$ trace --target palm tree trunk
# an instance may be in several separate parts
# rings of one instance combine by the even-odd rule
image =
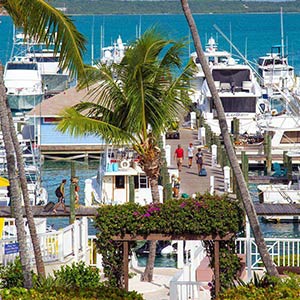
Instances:
[[[237,184],[241,193],[241,198],[252,229],[255,240],[263,262],[269,275],[275,276],[279,276],[278,272],[267,249],[262,232],[261,231],[257,216],[244,178],[242,173],[233,147],[230,138],[224,110],[218,93],[215,87],[213,78],[209,68],[208,64],[204,55],[197,29],[192,15],[187,0],[181,0],[182,7],[189,26],[190,28],[197,54],[208,84],[217,112],[221,132],[226,150],[232,169],[237,181]]]
[[[34,252],[37,271],[38,275],[44,277],[46,276],[45,269],[40,246],[40,242],[37,233],[32,210],[30,204],[26,175],[25,171],[23,158],[19,143],[15,129],[11,112],[6,97],[6,107],[8,115],[9,122],[10,128],[10,132],[13,143],[16,156],[17,164],[21,186],[26,216]]]
[[[27,242],[22,211],[21,195],[20,193],[19,186],[18,173],[16,169],[16,164],[14,146],[11,138],[9,121],[6,106],[6,95],[3,79],[3,70],[1,65],[0,68],[0,116],[1,128],[3,135],[7,164],[8,174],[10,185],[10,199],[12,207],[12,212],[14,216],[17,232],[17,237],[19,245],[19,251],[22,267],[24,278],[24,288],[32,288],[32,280],[28,248],[27,247]]]

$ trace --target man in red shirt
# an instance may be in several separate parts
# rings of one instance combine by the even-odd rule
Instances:
[[[178,144],[178,146],[176,150],[175,151],[174,156],[174,160],[176,159],[177,164],[179,172],[181,171],[182,161],[183,163],[184,157],[184,151],[180,144]]]

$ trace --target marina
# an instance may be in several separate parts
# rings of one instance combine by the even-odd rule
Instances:
[[[153,202],[149,180],[139,164],[140,158],[130,147],[107,144],[100,136],[86,135],[80,137],[56,131],[64,109],[87,99],[93,101],[88,90],[78,91],[75,87],[63,90],[69,84],[66,73],[62,84],[57,88],[49,82],[47,90],[42,90],[44,99],[26,107],[16,106],[29,132],[34,134],[26,141],[32,145],[30,152],[39,151],[39,168],[42,185],[48,193],[47,200],[41,203],[40,194],[35,194],[32,208],[34,218],[46,220],[53,227],[39,233],[43,258],[49,273],[63,265],[79,261],[98,267],[103,271],[100,254],[96,253],[95,242],[96,238],[92,220],[97,214],[97,207],[104,205],[117,205],[132,201],[143,205]],[[209,37],[206,50],[215,84],[222,101],[238,158],[250,185],[251,193],[255,190],[254,205],[273,260],[279,266],[284,265],[300,268],[300,261],[293,258],[299,256],[300,235],[298,226],[300,221],[299,190],[298,127],[299,109],[296,89],[292,91],[293,84],[282,82],[282,72],[268,77],[270,65],[284,65],[290,77],[299,69],[300,63],[296,58],[292,67],[288,65],[283,52],[261,57],[256,48],[251,54],[260,59],[259,69],[264,80],[260,82],[250,67],[233,58],[232,51],[217,53],[216,41]],[[193,79],[191,98],[195,105],[184,120],[180,120],[177,135],[163,135],[162,141],[166,159],[167,175],[173,198],[194,198],[196,193],[220,194],[229,193],[231,198],[236,198],[235,184],[219,133],[218,120],[204,75],[199,68]],[[205,251],[200,241],[182,241],[182,237],[172,235],[165,238],[170,240],[173,268],[155,268],[153,281],[149,283],[138,281],[143,269],[134,253],[129,264],[125,264],[134,275],[124,287],[141,292],[145,299],[169,300],[185,300],[195,292],[193,299],[210,299],[209,283],[212,279],[212,271],[208,264]],[[242,259],[243,265],[240,279],[249,280],[255,271],[263,272],[261,258],[248,226],[245,236],[239,236],[236,241],[237,252]],[[67,180],[66,195],[66,213],[61,209],[54,214],[52,208],[57,199],[54,191],[63,178],[79,178],[79,206],[75,207],[71,183]],[[112,30],[111,34],[119,37],[112,47],[100,47],[107,64],[120,62],[112,59],[115,54],[123,56],[128,44],[126,35],[121,32],[117,34]],[[14,260],[18,253],[5,254],[6,245],[17,243],[16,237],[3,235],[1,240],[0,256],[4,264]],[[51,53],[36,50],[34,58],[29,55],[24,65],[47,61]],[[0,206],[0,218],[12,218],[6,184],[4,180],[5,205]],[[265,87],[275,100],[279,87],[280,104],[284,103],[285,112],[274,111],[270,98],[264,96]],[[183,148],[184,154],[181,170],[176,166],[175,152],[179,144]],[[200,147],[202,153],[204,174],[200,173],[194,156]],[[188,161],[188,146],[192,143],[194,147],[192,161]],[[77,23],[91,21],[87,16],[75,16]],[[163,202],[163,184],[159,184],[160,201]],[[16,126],[20,134],[26,134],[23,125]],[[145,237],[126,237],[125,241]],[[172,23],[182,19],[175,15]],[[169,20],[170,16],[161,16],[162,20]],[[145,246],[140,252],[144,254],[148,251]],[[101,17],[95,17],[96,23],[102,21]],[[5,170],[5,156],[1,157],[2,161]],[[144,16],[145,20],[154,20],[149,16]],[[57,56],[53,54],[53,60],[57,63]],[[284,94],[286,86],[291,92]],[[62,75],[57,68],[54,73]],[[281,222],[291,222],[294,224],[281,224]],[[274,81],[277,86],[272,92]],[[192,59],[197,63],[195,53]],[[212,16],[204,16],[207,21]],[[277,59],[281,59],[281,63],[276,63]],[[285,105],[285,99],[291,101]],[[90,60],[87,53],[86,61]]]

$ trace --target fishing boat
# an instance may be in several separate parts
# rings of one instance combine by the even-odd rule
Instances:
[[[271,48],[271,52],[263,56],[259,57],[258,62],[258,66],[259,82],[261,86],[266,87],[272,87],[276,86],[280,89],[286,89],[284,88],[292,89],[295,84],[294,78],[295,79],[294,67],[288,64],[288,58],[284,54],[283,49],[284,49],[282,45],[276,45]]]
[[[106,153],[100,162],[100,167],[96,176],[85,180],[85,205],[90,206],[104,204],[122,204],[131,201],[144,205],[153,202],[152,199],[151,189],[148,178],[140,166],[138,157],[132,151],[126,150],[118,150]]]

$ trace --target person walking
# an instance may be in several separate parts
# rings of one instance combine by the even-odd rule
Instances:
[[[190,143],[187,150],[188,154],[188,165],[190,169],[192,166],[193,159],[194,155],[194,148],[192,143]]]
[[[182,163],[184,159],[184,151],[180,144],[178,144],[177,148],[174,153],[174,160],[176,160],[177,165],[179,172],[181,172],[182,164]]]
[[[65,199],[65,185],[67,181],[66,179],[63,179],[60,185],[59,186],[55,191],[55,193],[58,199],[58,201],[53,208],[53,213],[56,214],[59,206],[62,206],[64,210],[64,212],[66,212]]]
[[[198,147],[198,151],[195,156],[196,156],[196,161],[198,169],[198,175],[200,175],[201,170],[202,172],[203,160],[203,154],[200,147],[199,149]]]

